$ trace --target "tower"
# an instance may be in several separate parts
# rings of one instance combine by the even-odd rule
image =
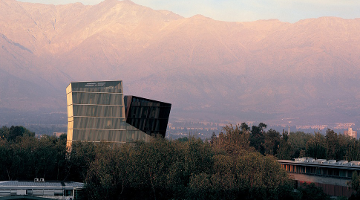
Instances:
[[[70,147],[74,141],[106,142],[114,144],[129,143],[139,140],[145,141],[149,141],[150,135],[131,125],[126,123],[123,90],[123,86],[122,81],[97,81],[95,82],[73,82],[66,88],[67,98],[68,127],[67,136],[67,146]]]

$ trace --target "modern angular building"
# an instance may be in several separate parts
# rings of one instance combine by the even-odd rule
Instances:
[[[149,141],[151,135],[161,134],[164,138],[171,107],[171,104],[161,102],[133,96],[126,97],[127,113],[125,115],[125,108],[123,90],[123,85],[122,81],[101,81],[97,82],[73,82],[66,88],[67,98],[68,127],[67,136],[68,148],[75,141],[107,142],[115,144],[134,142],[140,140],[145,141]]]

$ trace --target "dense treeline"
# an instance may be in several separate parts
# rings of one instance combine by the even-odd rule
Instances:
[[[235,199],[239,198],[244,199],[283,199],[292,193],[291,183],[286,174],[272,156],[263,156],[256,152],[244,152],[232,155],[220,151],[216,152],[212,149],[210,144],[197,139],[191,139],[187,142],[169,141],[158,139],[150,143],[138,143],[134,146],[125,145],[113,148],[106,146],[98,147],[95,153],[95,161],[91,163],[85,180],[88,185],[86,193],[89,199],[112,199],[116,198],[125,199],[195,199]]]
[[[252,126],[251,130],[247,124],[243,123],[240,125],[224,127],[224,132],[220,133],[218,137],[214,134],[210,142],[222,148],[227,148],[230,153],[231,151],[231,146],[249,144],[248,147],[264,155],[272,155],[280,159],[287,159],[287,160],[300,157],[308,157],[331,160],[346,160],[351,161],[356,160],[360,160],[360,147],[359,140],[340,134],[335,133],[332,129],[327,129],[325,135],[318,132],[313,134],[301,132],[292,132],[289,134],[285,132],[281,134],[278,132],[271,129],[265,132],[266,124],[261,123],[257,126]],[[243,144],[231,144],[231,140],[238,141],[232,137],[242,138],[241,140]],[[228,134],[230,130],[234,130],[232,134]]]
[[[58,180],[63,179],[65,175],[66,161],[65,157],[66,155],[66,135],[62,135],[60,138],[45,136],[38,139],[34,137],[36,134],[20,126],[13,126],[11,127],[1,127],[0,132],[0,180],[32,180],[36,177],[42,177],[54,180]]]
[[[171,141],[161,138],[155,138],[149,143],[140,142],[118,146],[110,146],[105,143],[74,143],[70,154],[66,150],[66,134],[59,138],[47,136],[35,138],[33,133],[22,127],[1,127],[0,133],[0,180],[31,180],[36,177],[48,180],[75,181],[85,182],[84,199],[309,199],[327,199],[328,197],[312,185],[307,186],[294,193],[292,182],[277,161],[276,156],[282,159],[286,159],[299,155],[311,156],[314,146],[318,148],[325,148],[324,154],[327,159],[333,156],[348,156],[351,151],[347,150],[341,150],[343,143],[349,145],[353,144],[357,145],[357,141],[336,134],[329,130],[326,136],[301,133],[281,134],[273,130],[265,131],[266,125],[261,123],[257,126],[248,127],[245,123],[235,126],[226,126],[218,137],[213,136],[208,142],[193,138]],[[343,137],[343,142],[335,143],[334,138]]]

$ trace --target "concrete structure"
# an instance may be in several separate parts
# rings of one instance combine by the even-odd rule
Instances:
[[[357,131],[353,131],[352,128],[349,127],[347,131],[344,131],[344,135],[350,136],[351,137],[357,139]]]
[[[80,191],[84,188],[84,184],[77,182],[45,182],[44,179],[39,179],[37,178],[32,181],[0,181],[0,200],[11,199],[40,199],[38,200],[45,199],[72,200],[76,200],[78,196]]]
[[[151,135],[156,134],[156,119],[160,117],[166,121],[165,126],[166,128],[171,106],[170,104],[160,102],[139,97],[133,97],[129,98],[127,111],[133,114],[127,114],[132,117],[135,109],[140,115],[133,115],[140,119],[131,118],[134,123],[127,123],[125,112],[125,108],[123,92],[123,85],[122,81],[97,81],[95,82],[73,82],[66,88],[67,98],[68,125],[67,138],[67,146],[70,147],[73,141],[109,142],[113,144],[130,143],[138,140],[149,141]],[[168,106],[164,115],[156,115],[160,108],[164,103]],[[148,128],[151,126],[155,128],[153,132]],[[162,132],[162,136],[165,136],[165,132]],[[160,105],[155,105],[158,103],[163,103]],[[155,122],[153,126],[150,122]],[[155,115],[151,116],[152,112]]]
[[[298,158],[293,161],[291,160],[278,160],[284,170],[285,169],[294,180],[295,182],[295,187],[300,187],[304,183],[315,183],[315,185],[322,188],[324,192],[332,196],[343,196],[350,197],[353,191],[348,187],[348,182],[351,181],[352,173],[355,172],[360,172],[360,161],[352,161],[350,162],[342,160],[342,161],[320,159],[306,158]]]

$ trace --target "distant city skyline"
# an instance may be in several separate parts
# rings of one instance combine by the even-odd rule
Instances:
[[[278,19],[281,21],[294,23],[302,19],[315,18],[326,16],[340,17],[342,18],[349,19],[360,18],[360,1],[354,0],[345,0],[341,1],[333,0],[292,0],[288,1],[284,0],[262,0],[256,1],[234,0],[212,0],[208,1],[202,0],[195,1],[185,0],[181,1],[165,0],[131,0],[135,3],[157,10],[168,10],[185,17],[189,17],[200,14],[213,19],[223,21],[251,21],[271,19]],[[86,5],[93,5],[101,2],[104,0],[20,0],[26,2],[50,4],[64,4],[80,2]]]

